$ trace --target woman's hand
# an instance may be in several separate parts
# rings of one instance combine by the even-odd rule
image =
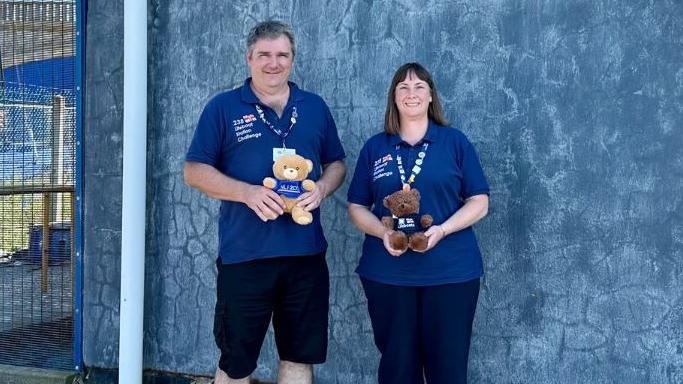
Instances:
[[[365,233],[382,240],[385,248],[390,255],[397,257],[403,254],[407,250],[397,250],[392,248],[390,244],[390,237],[395,231],[392,229],[388,228],[372,213],[368,207],[352,203],[349,203],[348,208],[349,215],[353,223],[361,229]]]
[[[442,225],[434,225],[425,230],[425,235],[427,236],[428,240],[427,248],[420,253],[424,253],[435,247],[445,236],[446,238],[446,233]]]
[[[392,230],[386,230],[383,235],[383,244],[385,248],[389,254],[395,257],[397,257],[403,254],[406,250],[397,250],[392,248],[390,244],[390,235],[395,232]]]

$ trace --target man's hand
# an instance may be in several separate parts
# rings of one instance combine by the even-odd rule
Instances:
[[[323,165],[323,173],[319,180],[315,182],[316,188],[311,191],[306,192],[299,196],[297,200],[297,205],[309,212],[319,207],[323,200],[335,191],[340,186],[344,179],[346,168],[343,161],[339,160],[328,164]]]
[[[317,182],[315,187],[312,191],[306,192],[300,195],[297,199],[297,205],[304,208],[307,211],[311,211],[319,207],[322,201],[327,195],[327,188],[325,184]]]
[[[259,185],[250,185],[247,189],[243,200],[246,205],[256,213],[261,220],[265,222],[269,220],[273,220],[284,213],[285,204],[284,203],[278,194],[271,190]]]

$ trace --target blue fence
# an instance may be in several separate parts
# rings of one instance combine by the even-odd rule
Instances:
[[[80,56],[76,51],[76,16],[79,4],[72,0],[28,1],[0,1],[0,127],[0,364],[20,365],[45,368],[80,369],[80,336],[73,330],[80,327],[78,312],[80,282],[77,271],[75,237],[79,226],[75,218],[78,207],[76,203],[76,140],[79,104]]]

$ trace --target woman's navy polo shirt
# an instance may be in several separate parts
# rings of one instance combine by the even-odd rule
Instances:
[[[282,139],[267,127],[260,118],[254,105],[260,102],[250,86],[251,79],[247,79],[243,86],[216,96],[207,104],[201,115],[186,157],[187,161],[204,163],[214,167],[224,174],[241,181],[254,185],[262,185],[264,177],[272,177],[273,148],[283,146]],[[223,263],[227,264],[272,257],[310,255],[324,251],[327,247],[320,222],[319,208],[313,211],[313,224],[302,226],[293,222],[290,215],[284,214],[275,220],[263,222],[246,204],[222,200],[219,221],[219,253]],[[280,119],[272,109],[262,105],[266,119],[283,131],[288,131],[294,106],[297,112],[296,123],[286,139],[286,147],[295,149],[296,153],[312,161],[315,166],[308,178],[315,181],[321,177],[322,165],[342,160],[345,156],[333,118],[327,106],[319,96],[299,89],[295,84],[290,82],[290,98]]]
[[[440,126],[430,121],[427,132],[421,141],[412,146],[401,140],[399,135],[378,134],[370,138],[362,148],[348,193],[348,202],[369,207],[378,218],[391,215],[388,209],[383,206],[383,198],[400,189],[402,184],[396,162],[398,145],[407,179],[424,142],[429,143],[421,169],[411,186],[419,190],[421,195],[421,213],[433,215],[435,225],[444,222],[464,204],[464,200],[472,196],[489,193],[489,188],[475,150],[464,134],[457,129]],[[432,249],[425,253],[420,253],[409,250],[399,257],[391,256],[384,247],[381,239],[366,234],[359,266],[356,271],[364,278],[386,284],[413,286],[434,285],[463,282],[479,277],[483,274],[481,254],[472,228],[468,227],[444,238]]]

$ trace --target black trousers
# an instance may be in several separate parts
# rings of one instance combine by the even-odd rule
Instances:
[[[478,298],[480,282],[478,278],[467,282],[434,286],[415,287],[387,285],[361,278],[368,303],[368,307],[374,333],[375,343],[381,354],[378,376],[379,384],[424,384],[454,384],[467,382],[467,368],[472,326]]]

